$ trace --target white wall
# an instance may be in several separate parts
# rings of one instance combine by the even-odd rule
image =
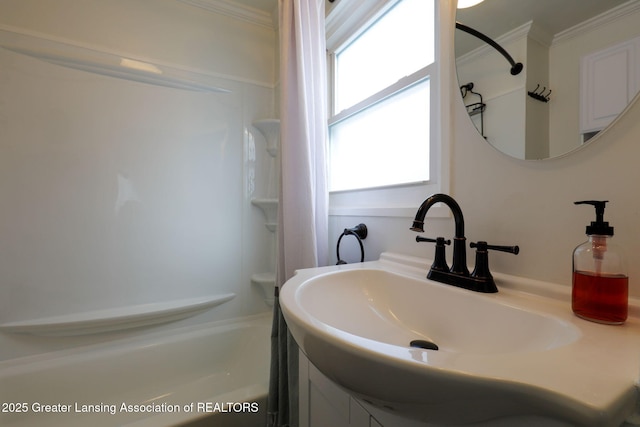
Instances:
[[[275,30],[267,26],[235,19],[171,0],[7,0],[0,5],[0,30],[33,35],[202,73],[232,93],[205,93],[162,87],[66,68],[0,48],[0,200],[0,323],[231,292],[238,294],[234,300],[180,324],[240,316],[268,310],[262,290],[250,283],[250,274],[273,270],[272,235],[264,226],[264,215],[250,203],[250,198],[264,196],[272,160],[266,153],[262,136],[250,125],[253,120],[274,116]],[[77,344],[81,339],[42,339],[4,333],[0,335],[0,359]],[[109,335],[84,339],[104,340]]]
[[[573,205],[574,201],[588,199],[610,200],[605,216],[615,228],[615,241],[622,246],[628,256],[631,294],[640,296],[640,201],[637,188],[640,172],[637,163],[640,156],[640,103],[633,106],[615,126],[584,148],[568,156],[552,160],[538,161],[515,160],[500,153],[482,141],[466,114],[460,97],[454,96],[452,100],[451,182],[449,191],[459,203],[465,215],[468,241],[483,240],[497,244],[518,244],[522,250],[518,256],[496,253],[490,255],[490,263],[493,270],[554,282],[565,287],[571,285],[571,259],[573,248],[586,239],[584,227],[593,219],[593,210]],[[376,259],[381,251],[393,251],[432,258],[433,246],[415,243],[415,233],[409,231],[412,218],[364,217],[345,217],[331,216],[330,239],[334,246],[342,229],[364,221],[370,230],[365,245],[368,259]],[[454,229],[452,219],[430,219],[425,223],[426,235],[452,237]],[[468,249],[468,260],[473,265],[474,253]],[[453,95],[457,93],[457,81],[451,83]],[[423,199],[415,200],[416,211]]]

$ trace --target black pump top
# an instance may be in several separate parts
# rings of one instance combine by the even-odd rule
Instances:
[[[588,204],[594,206],[596,211],[596,220],[586,227],[586,235],[601,235],[614,236],[614,228],[608,224],[610,223],[604,221],[604,212],[607,201],[601,201],[589,200],[587,201],[583,201],[573,202],[577,205],[582,204]]]

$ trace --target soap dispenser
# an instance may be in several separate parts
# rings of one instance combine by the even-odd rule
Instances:
[[[613,227],[604,221],[604,212],[607,201],[598,201],[591,200],[575,202],[576,205],[585,204],[594,206],[596,213],[596,220],[586,227],[587,241],[576,248],[573,253],[573,268],[572,309],[577,316],[591,321],[608,324],[623,324],[627,318],[628,310],[628,278],[624,259],[621,252],[611,241],[613,234]]]

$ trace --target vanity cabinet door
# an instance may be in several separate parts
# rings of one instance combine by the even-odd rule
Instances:
[[[375,420],[356,400],[326,377],[300,352],[299,356],[300,374],[300,427],[384,427]]]

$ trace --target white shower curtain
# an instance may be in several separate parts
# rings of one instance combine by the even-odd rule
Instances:
[[[281,129],[281,173],[279,198],[277,286],[282,286],[298,269],[326,265],[329,261],[328,238],[328,201],[326,169],[327,99],[325,31],[324,26],[324,0],[279,0],[280,35]],[[272,336],[271,373],[268,406],[268,427],[298,427],[298,375],[297,348],[287,328],[279,308],[278,291],[276,287]]]
[[[326,168],[327,100],[325,33],[324,24],[324,0],[279,0],[280,18],[281,146],[281,181],[279,223],[279,284],[291,277],[296,269],[325,265],[328,261],[328,202]]]

